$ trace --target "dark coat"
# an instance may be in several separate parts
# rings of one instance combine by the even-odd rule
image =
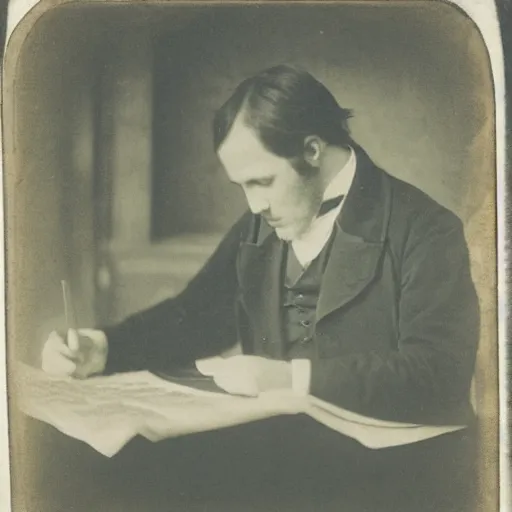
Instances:
[[[357,146],[357,166],[355,178],[335,227],[335,236],[323,280],[318,304],[311,386],[312,394],[351,410],[377,418],[428,424],[465,424],[473,418],[469,395],[479,335],[479,311],[461,220],[416,188],[393,177],[375,166],[363,150]],[[231,229],[207,263],[182,294],[129,318],[119,325],[106,329],[109,345],[108,372],[145,368],[161,370],[219,352],[241,341],[245,352],[281,358],[282,244],[270,227],[248,212]]]

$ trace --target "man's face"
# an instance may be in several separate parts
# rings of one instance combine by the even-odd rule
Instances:
[[[237,119],[227,137],[219,149],[218,154],[230,181],[242,187],[251,210],[255,214],[260,214],[275,230],[278,237],[287,241],[293,240],[306,231],[318,211],[323,195],[323,187],[317,169],[312,169],[306,177],[298,174],[288,159],[280,157],[268,151],[262,144],[253,130],[245,126],[241,120]]]

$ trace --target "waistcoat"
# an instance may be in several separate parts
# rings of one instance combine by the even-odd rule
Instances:
[[[284,353],[287,359],[312,357],[315,351],[314,338],[316,311],[323,274],[328,260],[333,236],[317,257],[303,270],[290,245],[285,252],[286,264],[286,270],[284,278],[283,301],[283,331]]]

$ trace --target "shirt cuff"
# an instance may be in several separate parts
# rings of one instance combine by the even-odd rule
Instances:
[[[299,395],[305,396],[309,394],[311,375],[311,364],[310,360],[306,359],[294,359],[291,361],[292,367],[292,385],[293,391]]]

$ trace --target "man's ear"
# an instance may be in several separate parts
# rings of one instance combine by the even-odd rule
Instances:
[[[304,160],[310,165],[317,168],[320,167],[320,164],[325,146],[325,142],[317,136],[312,135],[304,138]]]

